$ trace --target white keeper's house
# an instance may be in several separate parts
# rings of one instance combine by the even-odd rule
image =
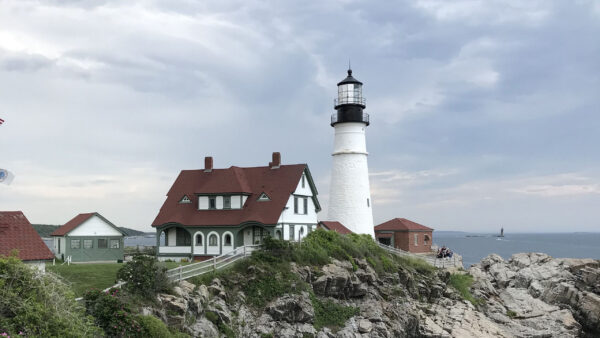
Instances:
[[[240,246],[258,244],[267,236],[288,240],[299,240],[318,227],[317,214],[321,209],[317,196],[318,193],[307,164],[282,165],[280,153],[275,152],[269,166],[251,167],[241,167],[233,166],[223,169],[213,169],[213,157],[205,157],[205,169],[181,171],[168,193],[165,201],[152,225],[157,231],[158,260],[170,259],[177,260],[185,259],[203,260],[229,252]]]

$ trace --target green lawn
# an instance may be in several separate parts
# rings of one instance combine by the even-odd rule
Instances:
[[[117,271],[124,265],[120,263],[91,263],[89,264],[83,264],[59,265],[53,266],[47,263],[46,269],[63,277],[66,281],[70,283],[76,297],[80,297],[88,290],[92,288],[101,289],[105,289],[115,284]],[[164,262],[165,266],[169,269],[190,263]]]
[[[115,263],[100,263],[96,264],[83,264],[59,265],[53,266],[50,264],[46,266],[47,271],[53,272],[63,277],[67,282],[71,283],[71,286],[76,296],[78,297],[82,296],[84,292],[92,288],[101,289],[107,288],[115,284],[116,274],[119,269],[123,264]]]

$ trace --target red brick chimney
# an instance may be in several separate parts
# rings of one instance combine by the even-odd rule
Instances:
[[[269,167],[272,169],[277,169],[280,167],[281,163],[281,154],[278,152],[273,152],[272,156],[272,160],[273,161],[269,162]]]
[[[204,172],[212,172],[213,166],[213,158],[209,156],[207,157],[205,157],[205,167]]]

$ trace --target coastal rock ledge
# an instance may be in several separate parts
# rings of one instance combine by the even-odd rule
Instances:
[[[410,268],[401,268],[395,273],[376,273],[365,260],[356,260],[356,265],[336,260],[320,268],[292,265],[292,273],[307,287],[278,297],[259,309],[251,305],[239,287],[260,274],[260,269],[250,265],[245,273],[234,273],[214,279],[207,285],[197,286],[184,281],[175,288],[176,295],[158,295],[159,307],[146,310],[194,337],[316,337],[320,338],[371,337],[516,337],[540,338],[545,337],[600,337],[600,261],[589,259],[556,259],[541,253],[515,254],[507,262],[497,255],[490,255],[468,269],[474,281],[470,290],[475,299],[469,302],[450,285],[451,273],[441,270],[424,274]],[[348,319],[337,327],[328,327],[316,324],[322,312],[314,305],[326,303],[355,309]],[[466,271],[454,271],[460,275]]]
[[[554,258],[542,253],[523,253],[514,255],[507,261],[494,254],[488,256],[479,263],[470,267],[468,271],[474,278],[472,293],[476,296],[486,301],[480,308],[487,318],[504,330],[507,336],[516,337],[600,337],[600,261],[591,259]]]

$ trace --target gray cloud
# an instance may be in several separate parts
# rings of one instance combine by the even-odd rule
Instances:
[[[397,216],[414,218],[437,228],[497,229],[492,220],[514,209],[510,222],[524,230],[555,222],[571,220],[582,230],[594,230],[598,213],[587,207],[598,201],[597,194],[567,194],[595,189],[600,165],[595,144],[600,144],[598,108],[600,10],[593,0],[569,4],[557,1],[402,1],[391,4],[383,1],[260,2],[234,1],[209,2],[113,1],[3,1],[0,17],[0,114],[7,122],[0,129],[0,164],[18,175],[10,189],[0,188],[1,208],[23,209],[34,222],[61,223],[79,212],[99,210],[120,225],[142,228],[150,224],[179,170],[202,167],[202,157],[214,154],[216,166],[267,164],[271,151],[282,151],[284,163],[309,163],[326,207],[333,129],[328,125],[336,83],[343,78],[347,59],[351,57],[356,76],[363,82],[372,124],[367,131],[372,172],[397,174],[373,176],[375,213],[378,221]],[[577,172],[589,179],[585,182],[536,181],[536,177],[554,177]],[[510,191],[500,188],[496,182],[506,182]]]

